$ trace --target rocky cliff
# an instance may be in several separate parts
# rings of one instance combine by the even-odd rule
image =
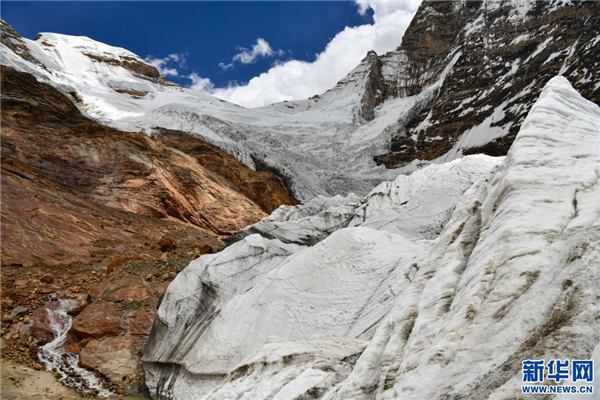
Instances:
[[[397,50],[379,57],[381,68],[388,74],[382,74],[379,86],[393,88],[389,92],[403,97],[414,96],[439,81],[439,85],[426,102],[414,108],[393,133],[388,153],[375,157],[376,161],[390,167],[404,166],[415,160],[450,160],[465,154],[482,153],[493,155],[505,155],[531,106],[548,80],[557,75],[564,75],[583,96],[598,104],[600,103],[599,65],[600,49],[600,3],[593,1],[583,2],[494,0],[480,1],[426,1],[421,5]],[[365,105],[377,106],[378,102],[371,95]]]

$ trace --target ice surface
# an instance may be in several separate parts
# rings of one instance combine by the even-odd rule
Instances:
[[[510,399],[520,397],[522,359],[587,358],[598,354],[599,331],[600,191],[600,108],[580,96],[563,77],[551,79],[529,114],[506,159],[474,156],[428,168],[380,185],[364,198],[320,198],[304,206],[283,208],[255,226],[254,232],[216,255],[203,256],[186,268],[166,290],[144,358],[148,384],[156,398],[199,399],[233,399],[300,398],[317,394],[326,399],[413,399],[470,398]],[[354,214],[348,227],[335,224]],[[306,243],[314,223],[314,244]]]

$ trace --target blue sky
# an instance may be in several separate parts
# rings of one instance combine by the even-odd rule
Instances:
[[[2,2],[1,17],[14,27],[22,36],[33,39],[38,32],[51,32],[74,35],[82,35],[115,46],[123,47],[145,58],[149,57],[155,61],[177,53],[179,62],[172,57],[161,64],[165,71],[172,70],[169,80],[248,106],[256,106],[283,99],[300,98],[321,92],[332,86],[356,65],[371,47],[380,47],[387,52],[397,46],[415,8],[415,0],[398,2],[392,7],[378,8],[367,3],[360,7],[352,1],[323,1],[213,2],[209,1],[179,2]],[[328,48],[332,41],[337,46],[331,46],[329,61],[315,62]],[[385,31],[385,39],[377,29],[379,23]],[[393,22],[389,15],[395,12],[401,12]],[[389,30],[393,24],[397,25],[397,33]],[[385,27],[382,22],[385,18],[390,19]],[[335,39],[341,34],[343,40]]]
[[[85,36],[115,46],[123,47],[143,57],[150,55],[159,58],[174,53],[186,54],[188,69],[210,79],[218,86],[227,85],[230,80],[244,82],[268,69],[276,59],[283,60],[291,58],[313,61],[317,53],[321,52],[332,37],[347,26],[354,26],[373,22],[370,15],[360,16],[354,3],[343,1],[321,2],[183,2],[172,3],[162,2],[2,2],[2,17],[23,36],[32,39],[40,32],[50,32]],[[257,38],[263,38],[275,49],[282,49],[285,54],[280,57],[258,58],[255,63],[235,67],[224,71],[217,65],[221,62],[228,63],[237,52],[238,45],[249,48],[255,43]],[[179,83],[188,83],[185,78],[169,77]]]

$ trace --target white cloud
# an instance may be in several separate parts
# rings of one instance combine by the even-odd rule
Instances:
[[[204,92],[211,92],[214,88],[213,84],[209,78],[203,78],[196,74],[197,73],[193,73],[189,75],[188,74],[188,78],[192,80],[192,83],[189,88],[193,90]]]
[[[293,60],[278,63],[267,71],[251,79],[246,85],[231,85],[225,88],[217,88],[204,84],[205,92],[218,97],[246,107],[256,107],[285,100],[303,99],[330,89],[359,63],[369,50],[374,50],[379,54],[395,49],[400,43],[402,37],[420,3],[420,0],[394,1],[361,1],[357,2],[359,13],[365,14],[369,7],[373,10],[373,23],[352,27],[347,27],[333,38],[322,52],[316,55],[316,60],[312,62]]]
[[[155,58],[149,54],[144,60],[151,65],[155,66],[159,72],[163,76],[179,76],[179,71],[173,67],[173,63],[180,67],[185,68],[186,66],[186,58],[185,54],[179,53],[181,54],[174,53],[162,58]],[[168,67],[167,64],[171,64],[171,67]]]
[[[234,56],[229,64],[221,63],[218,64],[221,68],[225,70],[233,68],[235,62],[240,62],[243,64],[250,64],[255,62],[258,57],[283,56],[284,52],[281,50],[274,50],[267,41],[262,38],[258,38],[255,44],[249,49],[242,47],[236,47],[240,52],[235,55]]]
[[[354,0],[359,9],[359,14],[365,16],[370,7],[373,11],[375,16],[389,15],[399,10],[405,11],[414,14],[418,8],[422,0]]]
[[[222,62],[221,61],[218,65],[221,69],[226,70],[228,70],[234,67],[233,64],[233,63],[226,64]]]

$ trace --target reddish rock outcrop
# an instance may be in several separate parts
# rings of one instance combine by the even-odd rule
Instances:
[[[128,334],[136,336],[147,336],[151,329],[155,314],[154,312],[149,312],[138,310],[131,313],[127,320]]]
[[[288,205],[296,203],[281,177],[272,172],[264,171],[253,171],[221,149],[183,132],[161,129],[161,134],[156,139],[171,147],[176,148],[196,159],[202,166],[226,179],[225,184],[252,200],[269,214],[281,205]]]
[[[82,293],[71,298],[76,301],[74,301],[74,305],[68,310],[67,309],[67,314],[75,316],[82,312],[91,302],[91,298],[89,294],[85,293]]]
[[[3,264],[19,263],[26,266],[36,262],[54,264],[81,261],[98,261],[112,250],[119,254],[157,242],[166,233],[194,227],[197,242],[219,247],[210,236],[229,235],[265,216],[264,211],[241,191],[239,181],[247,178],[261,195],[263,207],[270,209],[291,201],[279,179],[272,174],[254,172],[223,152],[218,153],[223,173],[237,179],[238,186],[215,172],[218,161],[213,160],[209,169],[200,164],[197,159],[143,134],[120,132],[98,124],[82,116],[69,99],[50,86],[39,82],[33,76],[2,67],[2,194]],[[269,197],[269,187],[273,193],[286,193]],[[191,139],[195,147],[203,142]],[[228,172],[237,168],[238,174]]]
[[[79,338],[111,336],[120,334],[122,330],[122,320],[116,315],[117,307],[116,303],[105,302],[107,303],[94,303],[89,306],[74,319],[71,331]]]
[[[106,337],[89,341],[80,354],[80,365],[86,368],[96,370],[106,377],[113,380],[121,380],[139,370],[139,365],[138,356],[131,350],[139,345],[143,341],[139,337],[123,336],[117,337]]]
[[[3,66],[1,82],[2,162],[1,166],[2,236],[2,277],[3,333],[11,337],[11,348],[47,343],[55,338],[46,312],[59,303],[47,300],[49,295],[76,300],[69,313],[75,317],[63,351],[81,354],[81,364],[96,370],[109,379],[134,384],[140,376],[138,358],[151,326],[160,296],[168,284],[192,259],[223,247],[223,238],[258,220],[280,205],[294,203],[281,180],[273,173],[253,171],[226,153],[190,136],[179,136],[174,140],[151,138],[144,134],[123,132],[101,125],[83,116],[69,97],[29,75]],[[15,353],[20,362],[36,363],[35,352]],[[26,306],[24,315],[12,315],[9,311],[18,306]],[[2,40],[7,43],[16,33],[3,30]],[[11,47],[27,56],[18,39]],[[153,71],[139,70],[153,80]]]

